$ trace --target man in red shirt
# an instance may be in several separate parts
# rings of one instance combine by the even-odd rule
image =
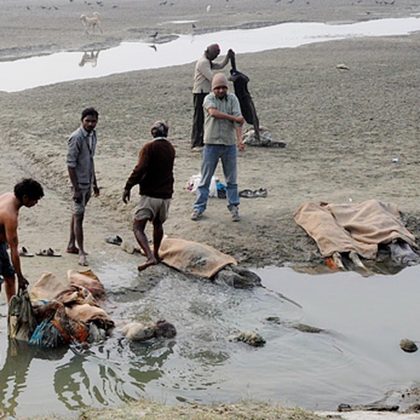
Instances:
[[[159,263],[159,257],[158,253],[163,236],[163,224],[167,218],[174,185],[173,169],[175,154],[175,149],[167,138],[169,127],[165,122],[156,121],[151,128],[153,140],[146,143],[139,152],[138,162],[127,181],[122,196],[123,203],[127,203],[130,199],[130,191],[134,185],[139,184],[140,200],[135,210],[133,225],[134,234],[147,259],[145,263],[138,266],[138,270],[141,271],[148,267]],[[153,222],[153,253],[149,246],[147,237],[145,233],[145,228],[148,221]]]

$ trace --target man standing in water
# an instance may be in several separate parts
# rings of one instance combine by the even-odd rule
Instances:
[[[141,271],[148,267],[159,263],[159,250],[163,235],[163,224],[167,218],[174,185],[173,169],[175,154],[175,149],[167,138],[169,127],[165,122],[156,121],[151,128],[153,140],[146,143],[140,151],[138,162],[128,179],[126,183],[122,197],[123,202],[127,203],[130,199],[130,191],[134,185],[139,184],[140,194],[140,200],[135,211],[133,226],[134,234],[147,259],[145,263],[138,266],[138,270]],[[148,221],[153,222],[153,253],[150,248],[145,233],[145,228]]]
[[[70,229],[70,237],[66,252],[79,255],[79,264],[86,267],[88,264],[84,247],[83,221],[86,206],[91,196],[92,188],[95,197],[99,196],[99,189],[97,183],[94,165],[94,157],[96,148],[97,140],[95,128],[98,120],[98,112],[93,108],[87,108],[83,110],[81,117],[81,125],[76,131],[72,133],[68,140],[67,168],[72,187],[73,201],[72,215]]]
[[[21,207],[33,207],[44,195],[42,186],[36,181],[32,179],[25,179],[14,186],[14,193],[10,192],[0,195],[0,291],[2,282],[1,275],[4,279],[5,285],[5,290],[7,302],[16,294],[15,279],[15,272],[17,277],[19,289],[26,289],[28,282],[25,278],[22,273],[18,247],[18,221],[19,211]],[[11,265],[7,250],[7,244],[10,249],[12,263]]]
[[[200,150],[203,146],[204,124],[204,117],[203,104],[205,96],[211,91],[211,83],[213,75],[212,70],[219,70],[225,67],[233,53],[233,50],[228,50],[228,53],[225,58],[221,63],[213,63],[220,53],[220,48],[218,44],[211,44],[206,49],[203,56],[198,60],[195,67],[194,76],[193,95],[194,111],[192,132],[191,139],[191,146],[192,150]]]

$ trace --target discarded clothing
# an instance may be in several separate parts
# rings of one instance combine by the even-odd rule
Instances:
[[[68,270],[67,275],[68,279],[71,284],[82,286],[89,290],[95,299],[105,299],[105,290],[103,285],[100,281],[98,277],[90,270],[82,271],[84,272],[79,272],[75,270]]]
[[[35,315],[31,303],[28,292],[20,289],[17,294],[13,296],[10,302],[8,310],[8,333],[10,338],[23,341],[29,341],[29,340],[37,325]]]
[[[251,146],[281,148],[283,148],[287,146],[286,142],[273,140],[271,132],[264,128],[260,126],[259,133],[259,139],[257,136],[253,128],[246,130],[243,135],[243,140],[244,144]]]
[[[73,270],[68,270],[66,281],[60,281],[50,273],[43,273],[42,277],[32,287],[31,294],[36,302],[34,310],[38,324],[30,339],[31,344],[48,348],[52,348],[76,342],[81,343],[91,342],[105,337],[114,326],[114,323],[105,310],[100,307],[97,300],[105,296],[104,287],[95,274],[89,270],[81,273]]]
[[[197,174],[191,176],[186,185],[187,192],[188,191],[193,192],[195,193],[201,181],[201,174]],[[209,189],[209,197],[218,197],[218,192],[217,185],[218,179],[214,176],[212,176]]]
[[[52,273],[48,272],[44,272],[41,276],[33,285],[30,290],[30,297],[33,302],[38,301],[47,301],[51,300],[58,294],[67,288],[70,284],[68,279],[59,279]]]
[[[204,244],[177,238],[164,238],[161,244],[159,255],[164,263],[173,268],[185,273],[207,278],[211,278],[227,265],[231,264],[236,265],[237,261],[232,257],[219,251],[212,247]]]
[[[342,204],[323,204],[308,202],[301,205],[294,214],[294,219],[316,242],[322,257],[328,257],[336,253],[354,252],[366,259],[376,259],[379,244],[389,244],[395,240],[402,240],[412,247],[417,248],[414,235],[409,232],[401,222],[399,211],[395,205],[385,203],[371,199],[358,204],[354,203]]]

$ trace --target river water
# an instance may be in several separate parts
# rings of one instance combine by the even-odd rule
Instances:
[[[311,22],[294,22],[253,29],[224,31],[197,35],[180,35],[170,42],[155,44],[144,42],[124,42],[114,48],[99,50],[95,49],[78,52],[65,52],[11,61],[0,62],[0,91],[12,92],[45,85],[74,80],[99,77],[136,70],[151,69],[185,64],[195,61],[203,52],[207,45],[218,41],[224,54],[231,47],[237,54],[250,53],[280,48],[292,48],[307,44],[360,37],[370,37],[404,35],[420,30],[420,18],[411,17],[407,18],[383,19],[347,24],[330,24]]]
[[[235,401],[248,398],[316,409],[335,409],[339,403],[367,403],[381,398],[387,391],[401,389],[419,382],[418,355],[405,353],[399,347],[399,341],[406,337],[416,340],[420,336],[418,322],[420,316],[419,293],[419,267],[408,268],[393,276],[376,275],[366,278],[352,272],[316,275],[298,273],[289,268],[271,267],[253,270],[262,277],[265,288],[242,290],[187,277],[164,269],[161,277],[142,283],[134,269],[129,269],[118,261],[110,261],[97,272],[109,292],[107,308],[116,322],[165,318],[176,325],[178,335],[173,339],[140,344],[127,343],[116,331],[107,341],[87,349],[72,348],[55,351],[44,351],[22,345],[18,349],[6,339],[6,304],[0,307],[0,411],[19,416],[52,413],[66,414],[90,406],[110,406],[134,399],[151,398],[170,404],[182,401],[206,403]],[[258,331],[266,340],[266,347],[256,348],[228,340],[238,330]],[[319,333],[305,333],[294,328],[299,322],[324,329]],[[276,322],[268,321],[268,317],[275,317]]]

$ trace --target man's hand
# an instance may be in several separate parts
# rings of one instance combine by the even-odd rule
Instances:
[[[130,202],[130,190],[128,189],[124,189],[122,196],[122,201],[126,204],[127,204],[129,200]]]
[[[73,195],[73,199],[76,203],[80,203],[82,200],[82,193],[80,189],[78,188],[74,188]]]
[[[98,186],[96,185],[94,185],[93,188],[94,196],[97,197],[100,195],[100,190]]]
[[[18,286],[19,290],[23,290],[22,291],[26,290],[29,283],[23,276],[18,276]]]
[[[237,145],[239,151],[241,152],[245,150],[245,145],[242,140],[238,142]]]
[[[235,117],[235,122],[241,124],[239,125],[243,125],[245,122],[245,120],[243,116],[238,116],[240,117]]]

